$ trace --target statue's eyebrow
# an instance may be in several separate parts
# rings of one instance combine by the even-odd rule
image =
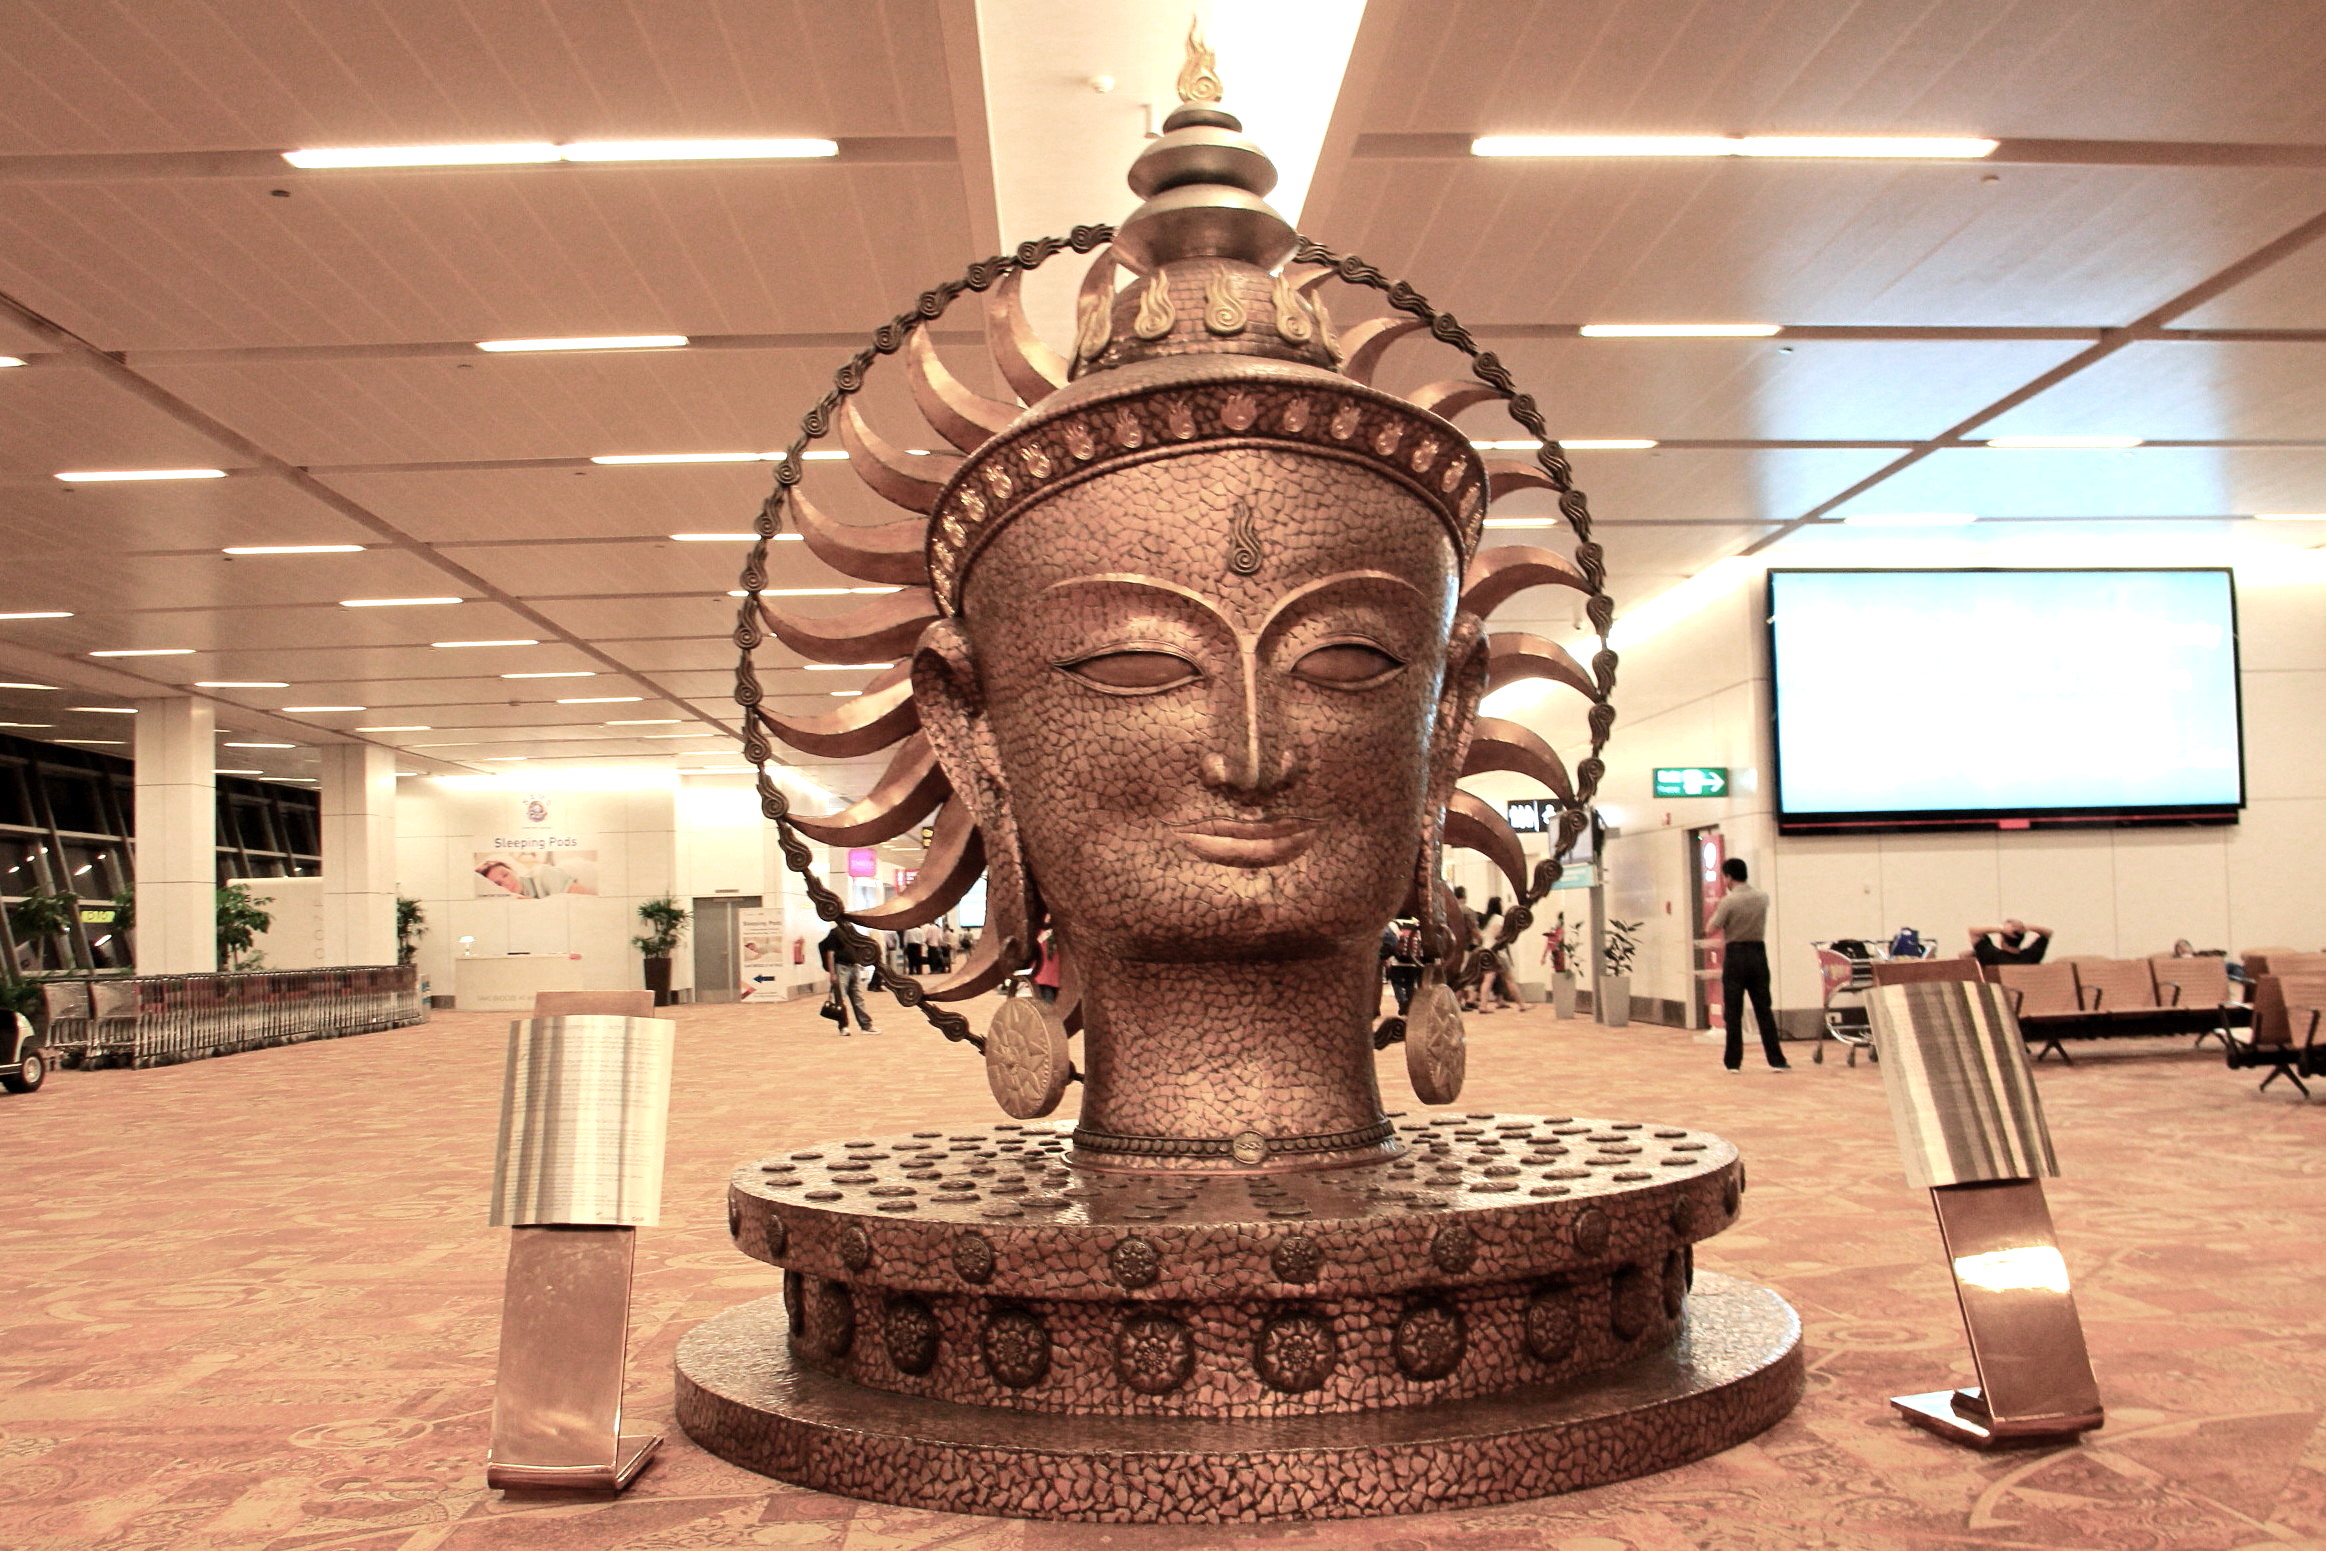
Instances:
[[[1175,600],[1191,603],[1216,620],[1231,634],[1243,634],[1230,611],[1216,600],[1186,586],[1158,578],[1136,574],[1102,573],[1075,577],[1047,585],[1036,594],[1037,598],[1074,589],[1100,585],[1110,585],[1156,592]]]
[[[1279,600],[1270,610],[1256,635],[1267,636],[1280,626],[1295,608],[1314,601],[1320,596],[1359,583],[1384,582],[1412,595],[1413,601],[1426,609],[1432,606],[1431,596],[1408,579],[1386,571],[1361,570],[1333,574],[1303,585]]]

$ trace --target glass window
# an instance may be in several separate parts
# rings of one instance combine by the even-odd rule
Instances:
[[[126,885],[117,848],[110,845],[77,841],[64,841],[61,848],[65,889],[84,900],[108,900]]]
[[[47,767],[37,772],[46,790],[55,826],[60,830],[102,834],[111,832],[98,789],[98,777],[92,773]]]
[[[0,836],[0,860],[4,860],[6,866],[0,869],[0,892],[13,897],[48,888],[47,843],[39,838],[20,835]]]
[[[280,803],[279,814],[282,823],[283,849],[306,856],[320,856],[318,807],[293,800]]]
[[[33,810],[23,781],[24,767],[16,762],[0,763],[0,823],[38,827],[42,823]]]

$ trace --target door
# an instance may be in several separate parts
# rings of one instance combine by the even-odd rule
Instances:
[[[1725,857],[1725,840],[1719,827],[1692,828],[1688,833],[1692,873],[1690,943],[1702,943],[1707,925],[1726,889],[1722,868]],[[1722,966],[1722,948],[1718,945],[1696,947],[1693,957],[1692,1009],[1688,1027],[1724,1031],[1724,1004],[1717,992]]]
[[[699,1002],[732,1002],[737,999],[739,946],[737,912],[761,907],[761,896],[723,895],[693,899],[693,939],[695,1000]]]

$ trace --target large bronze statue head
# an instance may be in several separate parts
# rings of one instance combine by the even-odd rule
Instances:
[[[1492,395],[1475,383],[1438,384],[1407,400],[1368,385],[1382,346],[1414,324],[1377,322],[1338,339],[1322,306],[1285,268],[1297,239],[1262,201],[1274,171],[1224,111],[1185,105],[1132,170],[1143,204],[1091,267],[1072,361],[1046,357],[1017,312],[1014,270],[990,304],[1004,375],[1030,408],[985,399],[951,377],[918,333],[907,346],[917,402],[963,456],[934,476],[842,407],[840,425],[859,475],[922,518],[880,529],[833,523],[793,490],[790,508],[813,549],[840,568],[905,590],[837,622],[764,615],[780,640],[827,662],[905,654],[850,710],[818,719],[761,718],[794,746],[835,754],[903,745],[871,798],[799,830],[836,844],[892,837],[943,802],[929,864],[912,892],[852,919],[887,928],[935,919],[987,871],[989,924],[972,962],[927,996],[948,1001],[987,991],[1028,961],[1046,927],[1066,967],[1052,1081],[1036,1077],[1018,1113],[1041,1112],[1063,1082],[1065,1029],[1083,1034],[1078,1153],[1097,1167],[1310,1168],[1374,1158],[1391,1145],[1372,1070],[1381,930],[1410,908],[1441,955],[1463,928],[1439,903],[1438,852],[1446,836],[1486,848],[1525,890],[1517,842],[1482,805],[1457,793],[1489,676],[1558,675],[1597,698],[1603,685],[1534,637],[1492,655],[1478,616],[1518,586],[1583,578],[1546,550],[1475,554],[1494,478],[1447,413]],[[1573,799],[1564,769],[1539,737],[1489,723],[1484,767],[1527,769]],[[1014,1050],[1044,1020],[1012,1007]]]

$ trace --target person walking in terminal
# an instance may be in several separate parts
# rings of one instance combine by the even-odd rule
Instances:
[[[1769,1067],[1782,1072],[1791,1068],[1782,1051],[1772,1003],[1765,938],[1770,896],[1749,884],[1749,869],[1743,859],[1730,857],[1721,866],[1729,883],[1706,928],[1723,938],[1722,981],[1726,1035],[1724,1063],[1727,1072],[1739,1072],[1742,1063],[1743,1014],[1749,997]]]
[[[2041,962],[2053,934],[2051,928],[2031,925],[2018,918],[2009,918],[1997,925],[1974,926],[1969,929],[1970,955],[1985,965],[2036,964]]]

